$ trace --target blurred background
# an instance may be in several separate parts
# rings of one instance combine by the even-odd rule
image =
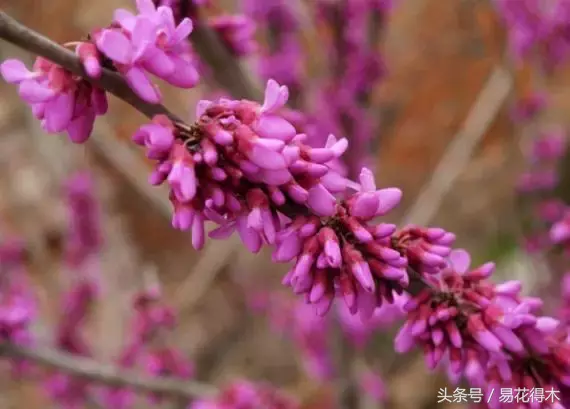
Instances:
[[[97,120],[96,129],[86,145],[74,145],[63,136],[44,134],[11,85],[0,82],[0,235],[25,237],[31,248],[30,266],[42,306],[42,326],[37,330],[48,333],[58,311],[63,278],[60,270],[61,244],[66,223],[61,185],[72,172],[86,169],[92,174],[103,211],[105,247],[102,257],[102,300],[95,309],[89,325],[89,339],[101,361],[110,361],[122,345],[133,292],[142,285],[144,273],[150,271],[160,279],[166,299],[178,309],[181,322],[171,340],[195,362],[197,379],[218,384],[238,376],[269,381],[301,396],[307,408],[327,408],[323,402],[339,387],[337,381],[319,382],[307,374],[293,343],[272,330],[265,315],[251,312],[251,287],[281,291],[280,280],[287,267],[272,264],[267,254],[249,255],[238,240],[209,241],[202,252],[192,250],[190,236],[170,228],[170,205],[164,190],[147,185],[149,165],[140,150],[130,142],[131,134],[146,118],[121,101],[110,98],[110,114]],[[523,68],[513,71],[504,55],[505,34],[492,6],[486,1],[464,0],[397,0],[380,45],[389,73],[374,91],[370,110],[380,119],[380,130],[375,134],[373,154],[380,186],[398,186],[405,192],[402,204],[389,217],[390,221],[440,226],[458,234],[458,246],[467,248],[478,263],[492,259],[499,264],[499,275],[525,280],[528,290],[540,284],[541,265],[518,250],[521,228],[515,195],[515,182],[526,165],[520,150],[525,141],[508,116],[515,96],[531,92],[532,73]],[[116,7],[133,8],[128,0],[0,0],[1,8],[28,26],[61,43],[81,38],[92,29],[107,25]],[[444,376],[428,376],[421,356],[395,357],[389,331],[376,337],[365,353],[367,365],[379,371],[388,387],[388,400],[367,407],[418,409],[436,406],[437,390],[448,385]],[[9,373],[1,372],[0,408],[37,408],[52,405],[31,382],[13,381]],[[184,118],[193,118],[194,104],[208,90],[202,86],[186,91],[164,86],[165,105]],[[554,103],[545,120],[566,125],[570,103],[563,73],[548,80]],[[313,26],[300,27],[308,55],[318,55]],[[1,42],[0,58],[16,57],[33,61],[27,53]],[[237,9],[231,0],[218,3],[214,12]],[[327,61],[311,61],[317,69]],[[241,62],[248,72],[247,57]]]

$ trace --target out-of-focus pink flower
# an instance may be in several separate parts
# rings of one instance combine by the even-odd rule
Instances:
[[[394,303],[390,304],[386,303],[380,307],[376,308],[371,318],[368,320],[363,321],[359,316],[351,314],[345,303],[338,303],[336,310],[339,318],[339,322],[345,334],[351,342],[357,348],[364,348],[372,336],[378,331],[391,325],[396,321],[404,317],[404,313],[402,308],[408,299],[408,294],[394,295]]]
[[[297,409],[299,406],[296,401],[267,385],[261,384],[255,384],[251,382],[243,380],[239,380],[234,382],[227,387],[216,397],[212,399],[203,399],[193,402],[188,409],[256,409],[260,408],[269,409]]]
[[[373,371],[369,370],[364,370],[360,375],[359,383],[362,393],[371,397],[374,401],[379,402],[385,402],[387,395],[387,389],[381,376],[377,373]]]
[[[220,35],[226,46],[233,54],[240,57],[250,55],[258,49],[254,37],[256,27],[254,22],[245,15],[223,15],[210,18],[207,23]]]

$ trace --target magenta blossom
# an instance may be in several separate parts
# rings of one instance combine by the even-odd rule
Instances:
[[[4,61],[0,66],[0,72],[6,81],[14,84],[18,84],[20,96],[31,106],[34,116],[40,120],[42,128],[49,133],[67,132],[71,141],[78,143],[84,143],[91,134],[96,116],[105,114],[107,110],[107,99],[104,91],[57,65],[39,56],[34,63],[33,71],[29,71],[21,61],[13,59]]]
[[[165,6],[155,7],[151,0],[137,0],[137,7],[140,14],[134,15],[126,10],[120,9],[115,12],[114,21],[117,25],[94,32],[93,37],[99,51],[112,61],[117,70],[123,75],[130,86],[141,98],[151,103],[158,103],[161,99],[159,88],[150,81],[147,72],[152,74],[175,86],[182,88],[193,88],[198,82],[198,73],[189,52],[187,38],[192,31],[192,21],[186,17],[176,26],[172,9]]]
[[[197,400],[190,405],[188,409],[256,409],[260,408],[269,409],[296,409],[299,407],[298,403],[287,396],[267,385],[261,384],[259,385],[246,381],[239,380],[231,384],[220,393],[216,398],[209,400]]]
[[[210,18],[208,21],[209,25],[220,35],[227,48],[235,55],[241,57],[254,53],[257,49],[257,45],[254,38],[255,30],[255,24],[251,19],[244,15],[224,15]]]

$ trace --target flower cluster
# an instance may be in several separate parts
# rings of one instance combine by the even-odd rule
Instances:
[[[191,379],[194,374],[194,368],[192,362],[179,350],[167,344],[167,334],[176,326],[176,316],[174,310],[163,303],[159,289],[154,286],[135,295],[133,303],[134,314],[128,342],[126,343],[117,360],[117,366],[124,368],[134,368],[141,365],[143,371],[153,376],[167,376],[178,377],[182,379]],[[127,387],[105,388],[102,393],[103,400],[111,407],[129,408],[134,404],[135,393]],[[151,394],[150,398],[152,403],[161,403],[165,396],[161,394]]]
[[[68,230],[65,244],[66,248],[65,262],[68,269],[70,285],[63,296],[60,316],[55,331],[54,346],[58,349],[77,356],[92,357],[92,351],[84,332],[92,309],[100,294],[99,283],[98,255],[102,242],[100,231],[99,210],[94,195],[92,181],[87,173],[77,173],[67,180],[65,193],[68,210]],[[81,406],[89,397],[91,385],[90,381],[63,373],[55,372],[46,379],[45,384],[47,395],[62,406],[70,409]]]
[[[102,115],[107,112],[107,99],[104,91],[80,77],[74,75],[69,71],[39,56],[33,65],[33,71],[29,71],[22,61],[12,59],[4,61],[0,66],[0,72],[6,81],[18,85],[19,95],[31,106],[34,116],[41,121],[42,128],[49,133],[67,132],[71,141],[78,143],[85,142],[91,133],[96,116]],[[92,66],[90,58],[84,60],[88,72],[96,75],[100,72],[96,63]],[[78,53],[85,48],[77,47]]]
[[[372,330],[402,314],[406,319],[395,340],[396,351],[403,352],[418,346],[423,349],[428,368],[445,365],[452,381],[466,380],[485,391],[490,408],[503,409],[509,406],[491,397],[495,388],[553,388],[566,394],[570,385],[570,348],[566,324],[541,314],[542,300],[522,296],[520,282],[492,283],[490,277],[496,267],[490,262],[470,270],[470,256],[464,250],[451,250],[456,236],[440,228],[410,225],[400,229],[393,224],[376,221],[397,206],[403,193],[398,188],[378,188],[372,171],[358,162],[371,132],[364,106],[373,84],[383,76],[383,65],[368,44],[367,19],[372,16],[376,26],[382,29],[389,1],[317,3],[319,17],[336,30],[333,58],[339,67],[320,91],[321,103],[317,110],[323,123],[286,109],[291,90],[269,78],[263,103],[223,98],[198,102],[195,122],[189,125],[160,114],[135,132],[133,140],[155,164],[150,184],[168,184],[173,211],[172,224],[175,229],[192,231],[192,246],[199,251],[205,244],[207,222],[216,225],[208,236],[221,240],[236,232],[251,253],[271,246],[273,262],[292,263],[282,282],[301,298],[278,312],[317,373],[328,376],[327,319],[307,314],[307,309],[316,309],[318,316],[326,316],[337,297],[343,301],[336,307],[344,330],[358,349],[365,345]],[[141,98],[153,105],[161,100],[160,94],[149,73],[181,88],[192,88],[199,77],[187,38],[193,29],[190,19],[200,2],[170,4],[137,0],[138,15],[118,9],[110,26],[93,32],[90,39],[76,44],[75,51],[89,80],[100,78],[103,68],[115,70]],[[74,355],[91,356],[91,350],[82,333],[90,308],[98,295],[96,255],[101,246],[97,212],[87,177],[77,176],[68,186],[71,231],[66,244],[66,265],[75,271],[55,333],[55,347]],[[4,62],[1,75],[16,85],[48,132],[67,131],[76,143],[87,140],[96,115],[106,112],[105,93],[83,79],[44,59],[38,59],[32,72],[16,59]],[[161,302],[158,289],[148,288],[135,297],[131,336],[116,364],[127,369],[141,366],[150,375],[189,378],[193,375],[192,365],[180,352],[166,345],[164,334],[175,325],[175,313]],[[536,1],[515,2],[501,0],[506,19],[512,25],[520,54],[537,44],[547,51],[549,64],[559,61],[567,53],[563,18],[568,10],[564,2],[552,2],[557,13],[545,14]],[[0,326],[3,341],[26,344],[30,339],[27,328],[35,310],[21,278],[22,263],[18,251],[0,250],[0,260],[8,272],[1,284]],[[191,409],[297,408],[297,404],[267,386],[237,381],[214,399],[192,402]],[[522,191],[551,190],[556,181],[553,165],[565,149],[563,133],[548,131],[534,144],[530,160],[539,169],[525,176],[520,185]],[[49,394],[59,403],[71,409],[89,400],[92,381],[55,372],[46,383]],[[251,53],[251,20],[218,16],[209,22],[234,55]],[[570,238],[570,217],[565,205],[551,200],[539,203],[537,214],[548,225],[550,242],[566,245]],[[280,2],[252,3],[248,13],[275,22],[273,35],[286,32],[298,22]],[[99,398],[109,406],[127,408],[133,404],[133,392],[127,387],[104,387]],[[348,163],[351,180],[341,177],[337,167],[350,143],[323,129],[353,135]],[[381,401],[385,395],[379,378],[367,372],[361,384]],[[543,101],[534,97],[515,114],[526,121],[540,110]],[[283,55],[296,48],[294,37],[278,36],[274,50]],[[289,80],[296,101],[299,76],[292,70]],[[520,407],[554,409],[557,403],[529,404]],[[150,394],[153,404],[162,401],[163,395]]]
[[[327,49],[330,58],[335,63],[328,79],[316,92],[314,114],[310,115],[314,130],[326,129],[333,133],[346,133],[350,135],[351,148],[343,161],[349,176],[353,179],[357,177],[362,167],[371,167],[374,159],[370,156],[372,137],[376,132],[377,124],[369,110],[369,101],[372,91],[386,75],[386,65],[377,48],[379,40],[386,27],[386,21],[392,2],[382,1],[356,1],[338,2],[316,1],[317,13],[316,19],[331,28],[333,40]],[[316,144],[320,143],[318,133],[311,135]]]
[[[31,345],[34,339],[29,327],[37,316],[37,308],[35,295],[28,280],[25,261],[26,248],[21,241],[13,239],[5,239],[0,245],[0,266],[2,274],[0,278],[0,342],[8,341],[20,345]],[[12,366],[17,374],[27,367],[26,363],[19,361],[13,361]]]
[[[298,31],[300,27],[298,13],[295,3],[282,0],[241,0],[242,7],[246,16],[260,24],[259,28],[265,31],[268,39],[268,45],[260,52],[258,63],[258,70],[261,76],[266,80],[271,78],[288,87],[291,93],[294,104],[299,104],[298,98],[305,78],[304,68],[302,60],[303,56],[298,36]]]
[[[564,327],[556,319],[537,315],[542,304],[540,299],[521,296],[521,282],[511,281],[496,285],[488,280],[494,269],[494,263],[488,263],[473,269],[469,269],[470,257],[464,250],[454,250],[449,257],[448,266],[439,273],[426,279],[426,287],[409,301],[404,307],[408,316],[395,341],[396,350],[404,352],[417,345],[423,349],[428,367],[432,369],[445,361],[452,381],[458,382],[464,376],[472,385],[482,388],[485,392],[491,408],[502,408],[505,403],[493,398],[493,390],[500,388],[553,388],[559,392],[565,387],[570,371],[570,347]],[[556,401],[550,406],[545,402],[544,407],[556,407]]]
[[[233,101],[222,99],[217,102],[201,101],[197,108],[197,122],[191,126],[175,123],[162,116],[155,117],[152,123],[141,127],[133,138],[136,143],[146,147],[148,157],[158,161],[150,182],[156,184],[167,182],[171,189],[170,197],[175,210],[173,227],[183,230],[192,229],[193,246],[198,250],[204,245],[204,223],[207,219],[221,226],[210,233],[210,237],[223,238],[237,230],[245,244],[253,252],[259,251],[263,243],[273,244],[286,221],[282,209],[288,206],[307,206],[318,214],[334,211],[334,198],[329,190],[338,191],[344,188],[342,181],[326,178],[328,170],[327,162],[343,153],[347,146],[346,140],[331,138],[327,148],[313,149],[302,143],[303,135],[297,135],[292,125],[274,112],[286,102],[288,90],[269,80],[265,100],[262,106],[249,101]]]
[[[162,6],[156,7],[151,0],[137,0],[137,7],[140,14],[134,15],[126,10],[120,9],[116,10],[112,26],[96,31],[91,34],[98,49],[113,65],[116,70],[123,75],[130,87],[143,99],[151,103],[158,103],[161,99],[161,94],[157,86],[151,82],[148,73],[152,74],[174,86],[181,88],[192,88],[197,84],[199,77],[187,40],[193,28],[192,21],[188,18],[184,18],[177,26],[174,19],[173,11],[170,7]]]
[[[223,15],[210,18],[208,22],[210,27],[219,34],[228,50],[235,56],[240,57],[250,55],[256,51],[257,45],[253,38],[256,29],[255,25],[251,19],[244,15]]]
[[[179,24],[175,23],[172,8],[165,6],[155,7],[151,0],[137,0],[139,14],[135,15],[129,11],[121,9],[116,10],[112,25],[92,32],[89,40],[71,43],[88,77],[99,80],[103,67],[119,72],[135,93],[142,99],[151,103],[161,102],[160,89],[150,80],[149,73],[179,88],[193,88],[199,80],[195,57],[187,40],[193,28],[190,18],[184,18]],[[6,81],[18,85],[20,96],[30,104],[35,117],[41,121],[42,127],[48,134],[66,131],[73,142],[80,143],[85,142],[91,134],[96,116],[104,115],[107,111],[107,99],[104,91],[87,80],[44,58],[38,56],[31,72],[21,61],[13,59],[4,61],[0,67],[0,72]]]
[[[570,8],[566,0],[557,0],[546,2],[539,0],[495,0],[498,10],[507,26],[509,45],[514,56],[520,60],[528,58],[532,52],[537,52],[544,67],[552,68],[566,61],[570,53],[570,42],[566,33],[569,28]]]
[[[216,398],[209,400],[200,400],[191,404],[190,409],[255,409],[259,408],[276,409],[296,409],[299,407],[298,403],[289,397],[267,385],[261,384],[255,384],[245,381],[236,381],[224,389]]]

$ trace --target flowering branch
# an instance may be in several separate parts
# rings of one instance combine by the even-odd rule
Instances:
[[[13,358],[24,358],[75,376],[114,386],[125,386],[148,392],[163,393],[190,398],[211,396],[217,394],[217,389],[210,385],[192,381],[186,381],[174,378],[161,377],[157,378],[142,375],[136,371],[128,370],[120,370],[115,366],[102,364],[90,359],[76,356],[53,349],[40,346],[29,347],[21,346],[8,342],[1,342],[0,347],[0,356],[5,356]]]
[[[482,387],[489,403],[496,387],[555,388],[559,391],[570,384],[570,349],[565,328],[553,318],[538,316],[542,300],[521,296],[521,282],[514,281],[496,284],[489,280],[495,268],[492,262],[471,269],[469,253],[452,249],[455,235],[442,229],[410,225],[403,228],[374,220],[389,213],[401,201],[402,191],[396,188],[377,189],[373,172],[366,168],[359,171],[358,182],[341,177],[331,165],[345,154],[349,141],[324,132],[326,143],[313,147],[284,114],[290,90],[270,78],[265,89],[264,101],[219,99],[198,101],[195,122],[190,125],[159,114],[133,134],[133,139],[156,164],[149,181],[152,185],[168,184],[173,211],[172,227],[192,233],[192,246],[198,251],[205,246],[207,222],[217,225],[207,236],[222,240],[237,232],[249,252],[258,253],[265,246],[273,248],[273,262],[292,264],[282,281],[324,317],[337,299],[342,300],[350,313],[368,321],[381,307],[395,305],[397,295],[411,296],[403,307],[407,318],[394,343],[397,352],[406,352],[417,346],[423,349],[429,369],[445,364],[453,382],[465,377],[472,385]],[[162,96],[150,79],[151,74],[181,88],[193,88],[199,79],[186,39],[194,28],[188,17],[176,22],[171,7],[155,6],[151,0],[137,0],[138,15],[118,9],[110,26],[92,33],[92,37],[75,48],[89,81],[102,78],[103,67],[113,67],[140,98],[156,104]],[[67,129],[74,143],[86,141],[93,118],[106,112],[100,93],[105,93],[80,77],[84,72],[70,56],[58,61],[46,52],[47,62],[39,58],[31,72],[19,60],[7,60],[0,67],[7,82],[15,83],[47,130],[55,134]],[[78,282],[82,295],[74,291],[70,300],[78,313],[67,319],[58,330],[58,347],[89,357],[90,351],[76,331],[96,290],[89,282]],[[134,346],[150,347],[148,340],[158,338],[156,328],[170,329],[174,324],[172,310],[154,310],[152,294],[144,294],[135,305],[145,324],[135,332]],[[188,373],[169,350],[152,348],[149,352],[151,373]],[[8,326],[8,342],[14,343],[26,328],[30,318],[7,314],[3,324]],[[29,47],[23,32],[7,30],[4,23],[3,37],[32,51],[45,51],[43,47]],[[84,234],[77,237],[77,245],[99,246],[92,233],[78,224]],[[17,280],[13,282],[14,303],[7,307],[9,311],[25,302]],[[127,348],[120,366],[131,367],[141,356]],[[79,380],[64,392],[82,397],[87,386]],[[247,393],[249,402],[257,386],[242,384],[238,389]],[[218,402],[234,401],[236,407],[240,400],[234,390]],[[264,392],[256,395],[276,402],[280,398]],[[72,61],[73,75],[58,65]],[[253,407],[284,407],[258,403]],[[87,120],[79,130],[75,121]],[[153,402],[163,396],[153,394]],[[353,91],[363,85],[355,82]]]
[[[153,104],[145,101],[135,94],[120,74],[109,69],[102,67],[100,79],[91,78],[86,72],[84,67],[76,54],[17,21],[6,13],[0,10],[0,38],[30,52],[41,56],[82,77],[97,86],[105,90],[131,105],[140,112],[149,117],[159,114],[165,114],[174,120],[179,119],[160,104]]]

